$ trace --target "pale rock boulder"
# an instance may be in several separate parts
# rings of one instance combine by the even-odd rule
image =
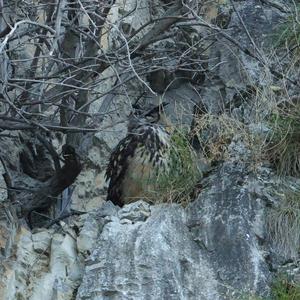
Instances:
[[[75,233],[68,228],[65,234],[54,234],[51,243],[51,251],[49,265],[49,270],[37,280],[34,286],[32,295],[29,299],[34,300],[39,300],[37,299],[50,300],[54,299],[61,300],[72,300],[74,290],[80,281],[82,270],[82,264],[79,259],[77,254],[76,237]]]
[[[6,260],[2,260],[1,268],[0,293],[0,299],[11,300],[19,299],[22,300],[71,300],[74,296],[74,292],[80,283],[83,271],[83,264],[82,259],[78,254],[76,240],[76,235],[73,230],[66,225],[62,223],[63,230],[59,232],[52,230],[41,230],[33,234],[24,227],[19,227],[15,240],[15,259],[9,256]]]
[[[228,160],[212,171],[208,177],[202,182],[204,187],[196,200],[192,202],[185,208],[178,204],[160,204],[152,206],[140,201],[125,206],[116,213],[111,210],[97,214],[102,223],[98,233],[93,233],[97,238],[94,249],[86,262],[85,273],[77,294],[77,300],[125,299],[173,299],[230,300],[255,295],[265,297],[269,295],[272,276],[268,259],[270,254],[265,225],[266,205],[264,191],[271,174],[266,168],[258,168],[256,174],[252,174],[251,158],[252,154],[237,135],[228,148]]]
[[[98,239],[96,247],[88,260],[83,282],[78,290],[77,299],[169,299],[210,299],[219,299],[216,289],[217,283],[215,276],[196,242],[192,240],[188,227],[184,223],[186,218],[184,209],[178,205],[159,205],[148,208],[148,218],[143,222],[147,205],[140,202],[138,206],[135,202],[117,213],[124,219],[111,218],[111,222],[107,223]],[[141,209],[140,218],[136,218],[137,206]],[[129,221],[124,223],[125,213]],[[128,214],[131,206],[133,215]],[[191,279],[189,274],[193,274]]]

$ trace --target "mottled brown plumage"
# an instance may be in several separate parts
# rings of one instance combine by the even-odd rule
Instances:
[[[111,200],[116,205],[120,206],[137,200],[142,198],[146,200],[151,200],[150,194],[156,189],[156,178],[160,170],[167,168],[168,164],[168,158],[170,135],[166,126],[164,118],[161,117],[161,107],[156,107],[149,112],[138,117],[132,116],[134,119],[129,123],[127,136],[121,140],[112,153],[109,162],[106,172],[106,176],[109,183],[107,200]]]

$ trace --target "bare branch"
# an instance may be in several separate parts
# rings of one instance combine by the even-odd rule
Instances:
[[[9,199],[11,203],[15,202],[16,195],[15,194],[13,191],[13,184],[12,177],[9,170],[6,165],[4,158],[0,155],[0,160],[2,164],[5,171],[4,175],[3,173],[2,175],[6,184],[7,188],[7,192],[8,198]]]
[[[50,207],[56,198],[62,191],[73,183],[81,171],[82,167],[78,156],[75,151],[73,147],[66,145],[64,147],[64,152],[65,164],[60,170],[56,171],[55,175],[43,184],[39,188],[33,195],[29,195],[21,204],[21,214],[26,217],[31,212],[36,209]]]
[[[0,55],[1,53],[7,44],[7,43],[11,37],[12,37],[19,26],[23,24],[29,24],[41,27],[46,29],[50,32],[54,34],[55,34],[55,30],[54,30],[50,27],[44,24],[42,24],[28,20],[22,20],[18,22],[17,22],[7,35],[6,35],[4,40],[3,41],[0,45]]]

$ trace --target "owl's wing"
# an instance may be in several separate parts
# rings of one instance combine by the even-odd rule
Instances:
[[[109,184],[108,191],[107,200],[111,200],[114,204],[123,207],[124,203],[122,199],[122,183],[128,167],[129,158],[134,156],[135,150],[141,139],[140,135],[130,134],[121,140],[112,153],[106,170],[106,179],[109,180]]]
[[[130,159],[137,155],[144,156],[144,153],[148,153],[148,161],[154,164],[158,162],[161,156],[159,149],[167,147],[160,139],[160,136],[153,126],[141,126],[133,133],[128,134],[123,140],[121,140],[112,153],[106,171],[106,177],[109,182],[107,200],[111,200],[114,204],[122,207],[124,204],[122,197],[122,186],[129,164],[135,160]],[[136,149],[142,146],[142,150],[137,153]]]

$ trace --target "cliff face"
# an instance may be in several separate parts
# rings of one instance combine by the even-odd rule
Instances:
[[[88,260],[82,283],[78,291],[77,299],[147,299],[233,299],[253,294],[268,295],[271,276],[267,259],[268,252],[265,251],[264,215],[265,211],[265,203],[252,188],[261,189],[264,185],[248,173],[246,166],[241,166],[240,161],[232,161],[215,170],[209,177],[208,187],[203,190],[197,199],[185,209],[175,204],[162,204],[149,207],[142,202],[138,202],[105,217],[106,223],[99,236],[94,250]],[[261,176],[266,176],[262,170]]]
[[[297,282],[297,261],[299,257],[299,239],[295,236],[296,242],[283,244],[278,232],[278,218],[272,220],[272,212],[283,204],[282,176],[278,176],[275,165],[265,149],[272,131],[268,117],[279,104],[299,93],[297,82],[297,64],[286,72],[286,66],[292,63],[292,57],[275,53],[274,36],[281,24],[290,19],[294,8],[291,1],[214,1],[202,1],[199,15],[187,5],[178,8],[172,1],[116,1],[106,21],[108,30],[101,42],[106,51],[118,48],[127,31],[135,32],[145,23],[161,18],[170,8],[169,16],[187,14],[185,18],[150,47],[161,50],[152,58],[155,65],[153,73],[132,78],[121,69],[129,66],[117,66],[122,81],[126,82],[126,92],[121,93],[123,87],[114,90],[115,82],[111,79],[116,71],[113,67],[104,70],[102,84],[94,87],[96,93],[104,95],[100,100],[94,98],[88,113],[101,115],[101,126],[110,130],[86,135],[78,147],[85,166],[74,185],[71,208],[86,213],[66,219],[51,227],[30,229],[24,224],[19,222],[13,207],[6,202],[7,194],[1,191],[0,234],[0,298],[6,300],[21,299],[42,300],[151,299],[195,299],[211,300],[268,298],[271,291],[271,285],[277,273],[288,261],[292,265],[286,269]],[[144,98],[153,103],[157,101],[155,94],[163,92],[163,99],[169,102],[167,112],[174,124],[193,126],[198,135],[197,150],[202,159],[203,176],[193,200],[185,206],[173,203],[150,205],[140,200],[121,209],[105,201],[107,187],[104,178],[104,172],[110,152],[126,133],[126,117],[130,111],[129,99],[136,97],[145,88]],[[19,168],[20,138],[17,134],[14,140],[2,138],[1,157],[10,154],[15,173]],[[298,185],[297,175],[285,176],[285,186]],[[144,29],[135,37],[139,45],[143,45]],[[182,59],[189,53],[190,59],[186,65],[181,65]],[[146,63],[139,57],[133,62],[137,65]],[[283,228],[281,234],[293,239],[289,232],[285,233]],[[168,57],[172,51],[180,55]],[[27,177],[26,186],[32,186]],[[195,105],[198,113],[195,122]]]

